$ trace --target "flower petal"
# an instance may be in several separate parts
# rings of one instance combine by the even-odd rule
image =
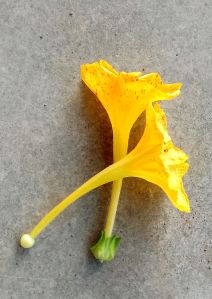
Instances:
[[[101,62],[97,62],[90,64],[86,64],[81,66],[81,78],[96,96],[102,99],[101,101],[104,107],[105,102],[104,101],[104,96],[108,94],[108,90],[112,89],[112,83],[114,83],[116,76],[116,71],[104,61],[99,61]]]
[[[189,212],[190,210],[188,198],[183,187],[182,178],[187,171],[189,166],[187,162],[188,156],[180,149],[174,146],[168,133],[165,112],[160,108],[159,104],[156,104],[153,109],[152,104],[147,107],[146,114],[146,126],[145,131],[140,141],[136,147],[128,156],[130,158],[125,172],[131,175],[145,179],[161,187],[168,196],[175,207],[182,211]]]
[[[119,132],[124,124],[124,128],[129,131],[136,120],[145,109],[148,104],[154,101],[170,99],[180,94],[181,83],[169,84],[165,84],[163,83],[159,74],[153,73],[142,76],[140,72],[133,72],[129,73],[116,71],[109,63],[104,60],[99,60],[101,61],[90,64],[81,65],[81,76],[86,85],[92,90],[99,99],[106,110],[112,123],[112,127],[120,127]]]

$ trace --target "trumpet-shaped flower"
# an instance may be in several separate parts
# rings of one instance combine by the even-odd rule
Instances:
[[[159,74],[155,73],[151,73],[143,76],[141,76],[141,72],[133,72],[129,73],[116,71],[111,65],[104,60],[99,60],[101,61],[90,64],[81,65],[81,76],[83,81],[98,98],[107,112],[110,119],[113,131],[114,153],[114,163],[125,156],[127,152],[128,142],[130,131],[137,118],[146,108],[148,104],[155,101],[172,99],[180,94],[181,83],[168,84],[164,84],[161,79]]]
[[[169,84],[164,84],[161,79],[159,74],[153,73],[141,76],[141,72],[133,72],[129,73],[116,71],[111,65],[104,60],[95,63],[82,65],[81,70],[81,76],[83,81],[98,98],[107,112],[112,125],[113,135],[113,161],[116,162],[122,158],[127,154],[129,136],[131,128],[139,116],[146,108],[148,104],[155,101],[172,99],[180,94],[181,83]],[[107,236],[111,236],[114,224],[116,212],[122,185],[122,179],[113,182],[112,193],[108,211],[108,215],[105,226],[105,232]],[[113,221],[108,221],[108,219],[113,219]]]
[[[21,241],[21,245],[26,248],[33,246],[35,237],[64,210],[68,206],[82,196],[93,189],[103,184],[128,177],[139,177],[155,184],[162,188],[169,198],[175,207],[182,211],[188,212],[190,211],[188,198],[183,187],[182,178],[188,169],[187,156],[183,151],[175,147],[168,133],[165,114],[158,104],[154,107],[150,103],[146,110],[146,127],[144,133],[135,149],[122,159],[108,167],[93,177],[75,191],[49,212],[35,227],[30,233],[22,236]],[[95,256],[101,260],[109,260],[113,258],[119,242],[118,238],[114,236],[110,238],[103,233],[100,240],[92,249]],[[105,248],[112,245],[113,251],[109,253]],[[111,220],[109,216],[109,221]]]

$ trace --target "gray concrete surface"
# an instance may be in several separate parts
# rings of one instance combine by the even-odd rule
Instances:
[[[211,58],[212,6],[211,1],[188,0],[162,1],[132,0],[90,1],[22,0],[16,1],[0,0],[0,200],[0,299],[50,298],[97,299],[159,298],[166,299],[209,299],[212,295],[211,207],[211,127],[212,67]],[[184,149],[190,156],[190,170],[185,179],[185,186],[190,198],[192,213],[188,215],[176,211],[159,188],[139,179],[125,179],[117,217],[115,232],[123,238],[116,259],[110,263],[100,264],[93,259],[89,251],[103,225],[111,185],[100,188],[86,196],[68,209],[41,235],[35,247],[29,251],[22,250],[16,242],[23,231],[28,231],[44,214],[64,197],[87,179],[111,162],[111,129],[106,113],[91,93],[80,82],[79,69],[81,64],[90,62],[105,58],[119,70],[137,71],[144,69],[144,73],[158,71],[167,82],[181,81],[184,85],[182,95],[174,101],[163,103],[168,115],[170,133],[176,144]],[[132,135],[131,148],[139,137],[140,127],[138,122]]]

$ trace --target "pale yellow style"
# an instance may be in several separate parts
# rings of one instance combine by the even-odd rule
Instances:
[[[157,103],[154,108],[150,103],[146,108],[146,127],[143,135],[137,146],[126,156],[124,158],[108,167],[93,177],[76,190],[48,213],[34,228],[29,235],[30,236],[29,240],[32,245],[32,239],[39,235],[41,231],[57,217],[63,210],[80,197],[99,186],[109,182],[122,179],[126,177],[139,177],[155,184],[162,188],[169,198],[175,207],[184,212],[190,212],[189,201],[183,186],[182,179],[183,175],[188,171],[187,155],[182,150],[174,146],[168,133],[165,114]],[[109,217],[107,221],[110,222],[114,220]],[[25,248],[29,248],[29,244],[27,243]],[[27,238],[26,235],[24,235],[24,242]],[[20,243],[24,247],[25,242]]]

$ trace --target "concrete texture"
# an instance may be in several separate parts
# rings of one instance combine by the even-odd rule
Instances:
[[[12,1],[0,0],[0,189],[0,298],[29,299],[39,298],[108,299],[148,298],[177,299],[210,299],[212,291],[211,213],[212,209],[211,168],[212,62],[212,38],[212,8],[211,1],[187,0],[164,1],[130,0],[126,1],[114,0],[109,1],[27,0]],[[26,232],[52,207],[83,182],[111,162],[111,129],[106,113],[94,96],[80,81],[79,69],[81,64],[90,62],[105,58],[119,70],[151,72],[158,71],[167,82],[180,81],[184,83],[182,95],[178,98],[162,105],[167,111],[170,133],[176,144],[184,149],[190,156],[190,170],[185,179],[185,186],[190,198],[192,213],[188,215],[176,211],[158,187],[138,179],[125,179],[117,217],[115,232],[122,237],[122,242],[115,260],[109,263],[101,264],[94,260],[89,251],[103,225],[111,185],[100,188],[86,196],[68,209],[40,236],[35,247],[29,251],[24,251],[16,243],[22,232]],[[132,138],[131,148],[139,136],[141,127],[137,122]]]

